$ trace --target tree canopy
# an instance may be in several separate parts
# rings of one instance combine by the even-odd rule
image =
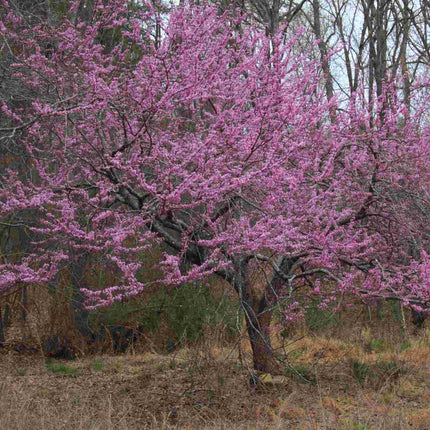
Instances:
[[[347,293],[395,299],[423,311],[429,298],[429,161],[430,130],[424,114],[430,105],[425,93],[416,104],[401,102],[395,80],[385,83],[370,100],[359,85],[346,102],[327,94],[326,71],[321,64],[299,46],[305,29],[283,25],[274,34],[244,25],[245,16],[230,8],[221,13],[219,7],[182,5],[174,8],[165,20],[149,5],[131,16],[124,1],[94,3],[91,20],[77,13],[80,2],[71,2],[71,9],[59,22],[29,21],[2,1],[5,11],[0,29],[5,54],[11,57],[12,80],[27,97],[25,101],[3,100],[1,139],[26,160],[26,168],[1,170],[0,211],[3,226],[24,226],[32,236],[31,250],[18,261],[4,259],[0,264],[0,290],[3,294],[25,284],[45,284],[54,277],[62,263],[83,252],[102,256],[105,266],[116,269],[118,283],[99,291],[87,288],[88,307],[107,305],[141,293],[146,287],[141,275],[145,265],[140,252],[162,242],[168,246],[162,264],[165,284],[173,285],[217,275],[230,282],[238,294],[245,312],[255,356],[270,351],[262,318],[270,315],[276,304],[285,322],[301,316],[303,303],[297,299],[298,292],[306,289],[308,298],[319,297],[322,306]],[[249,271],[260,265],[267,279],[255,294]],[[108,46],[102,36],[114,30],[117,43]],[[158,27],[159,39],[152,44],[151,30]],[[254,366],[259,370],[267,368],[258,357]]]

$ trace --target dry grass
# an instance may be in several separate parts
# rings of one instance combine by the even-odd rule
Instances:
[[[407,349],[402,351],[394,344],[386,343],[376,351],[366,349],[367,331],[362,331],[362,337],[350,341],[323,337],[307,336],[286,347],[286,377],[263,376],[259,388],[253,391],[248,386],[249,377],[246,362],[250,359],[247,344],[243,343],[245,362],[240,362],[237,351],[208,344],[195,349],[183,349],[167,356],[151,353],[122,356],[108,356],[88,357],[66,362],[54,361],[47,367],[43,357],[27,356],[11,351],[0,354],[0,428],[9,430],[22,429],[187,429],[337,429],[342,430],[391,429],[430,429],[430,369],[428,361],[430,350],[430,333],[426,331],[422,336],[411,339]]]
[[[13,350],[14,339],[0,353],[0,429],[12,430],[109,429],[218,429],[377,430],[430,429],[430,329],[415,335],[410,324],[403,331],[389,313],[383,321],[375,314],[369,319],[363,306],[345,309],[339,316],[339,323],[310,331],[303,320],[290,327],[287,338],[282,338],[281,333],[273,332],[273,344],[284,360],[285,377],[262,375],[258,390],[251,390],[248,384],[251,358],[249,342],[245,339],[228,344],[223,327],[209,328],[201,342],[166,355],[155,353],[157,343],[164,344],[163,332],[142,337],[128,355],[84,356],[74,361],[54,361],[47,367],[44,356],[20,354]],[[34,346],[41,350],[42,333],[50,333],[50,328],[42,317],[38,317],[42,322],[25,328],[29,334],[16,330],[18,340],[33,333]],[[60,312],[54,322],[62,318]]]

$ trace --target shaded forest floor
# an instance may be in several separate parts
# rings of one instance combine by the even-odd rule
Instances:
[[[307,336],[293,342],[284,349],[285,378],[262,375],[259,387],[254,391],[249,388],[249,346],[244,341],[240,360],[237,346],[222,348],[205,344],[193,349],[184,348],[167,355],[152,353],[88,356],[71,361],[46,359],[40,355],[32,356],[4,349],[0,354],[0,428],[10,430],[21,429],[173,429],[178,428],[201,429],[351,429],[356,430],[379,429],[430,429],[430,331],[426,330],[400,345],[369,339],[366,333],[351,342],[327,337]]]

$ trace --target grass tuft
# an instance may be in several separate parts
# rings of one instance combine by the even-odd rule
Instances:
[[[47,359],[45,363],[46,368],[48,372],[52,374],[63,375],[64,375],[75,377],[83,372],[82,371],[71,366],[69,366],[59,362],[55,362],[50,359]]]
[[[93,370],[98,371],[103,371],[105,368],[105,363],[104,359],[100,358],[95,358],[93,361]]]

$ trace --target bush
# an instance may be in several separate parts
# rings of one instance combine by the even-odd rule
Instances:
[[[223,294],[220,300],[215,299],[210,293],[209,288],[200,285],[186,284],[178,288],[162,289],[153,293],[146,302],[141,299],[136,298],[124,303],[117,303],[108,308],[101,309],[92,313],[90,317],[90,324],[94,332],[94,342],[107,339],[106,329],[109,329],[109,336],[112,341],[114,349],[124,352],[126,347],[130,344],[143,332],[156,333],[167,325],[168,331],[167,336],[163,339],[165,352],[170,352],[184,341],[197,341],[203,338],[206,327],[214,328],[222,324],[227,331],[227,336],[233,336],[236,331],[237,305],[227,294]],[[138,327],[138,330],[134,330],[130,327]]]
[[[186,285],[177,289],[170,294],[165,295],[165,293],[160,296],[163,303],[164,314],[169,328],[173,333],[178,341],[183,339],[194,341],[200,340],[203,336],[205,326],[214,327],[221,323],[225,325],[230,335],[235,332],[236,316],[236,307],[227,295],[223,295],[220,302],[211,296],[209,288],[192,285]]]
[[[370,366],[366,363],[360,362],[361,361],[352,360],[351,364],[351,368],[354,378],[359,382],[362,387],[366,381],[372,374]]]
[[[341,323],[339,316],[333,309],[333,306],[330,306],[326,309],[321,309],[317,306],[321,303],[317,300],[313,300],[310,304],[306,309],[305,317],[307,326],[310,330],[321,330],[326,328],[340,325]]]
[[[381,371],[385,373],[387,375],[385,376],[393,377],[397,377],[400,375],[404,375],[408,373],[407,369],[403,366],[403,364],[396,361],[390,361],[388,362],[382,361],[377,363],[377,365]]]

